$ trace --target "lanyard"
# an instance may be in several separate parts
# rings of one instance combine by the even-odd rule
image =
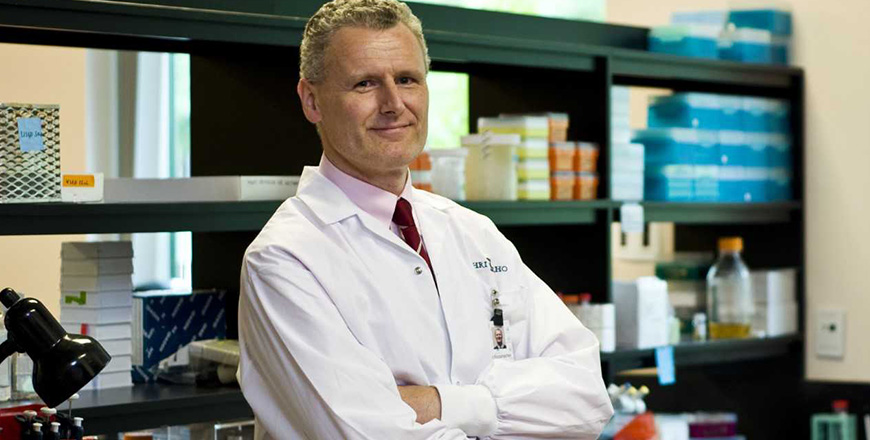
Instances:
[[[495,327],[503,327],[504,325],[503,311],[500,305],[500,301],[498,297],[499,293],[496,289],[492,289],[491,293],[492,297],[493,313],[491,320]]]

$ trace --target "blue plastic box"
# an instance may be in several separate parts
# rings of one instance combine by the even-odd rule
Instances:
[[[719,95],[703,93],[679,93],[668,96],[662,96],[653,98],[649,106],[648,117],[648,127],[653,128],[667,128],[671,127],[696,128],[707,130],[718,130],[720,126],[720,118],[722,114]]]
[[[770,32],[762,30],[745,28],[740,28],[724,32],[718,44],[718,56],[722,59],[750,63],[763,63],[768,64],[773,62],[773,49],[772,38]]]
[[[649,37],[649,51],[654,52],[701,58],[716,59],[718,55],[717,42],[719,30],[712,26],[690,25],[670,25],[656,27],[651,30]]]
[[[790,133],[790,106],[788,101],[771,99],[767,101],[766,107],[767,117],[767,132],[785,134]]]
[[[717,166],[694,166],[693,191],[693,200],[697,202],[717,202],[720,200],[719,187],[719,171],[721,167]]]
[[[634,131],[633,142],[644,144],[645,148],[645,162],[654,166],[667,165],[718,165],[720,161],[717,132],[712,131],[682,128],[650,128],[652,129]]]
[[[750,167],[768,167],[769,161],[769,150],[773,141],[771,135],[767,133],[744,133],[744,141],[747,146],[746,155],[744,161],[735,165],[740,165]]]
[[[774,36],[772,39],[772,64],[788,65],[790,61],[790,46],[789,37],[784,37]]]
[[[647,166],[645,170],[644,189],[644,199],[652,201],[687,202],[694,201],[694,167],[690,165],[661,165],[659,166]]]
[[[742,121],[742,109],[743,105],[741,96],[735,96],[719,95],[719,101],[721,113],[719,118],[721,130],[733,130],[738,131],[743,130]]]
[[[765,134],[764,141],[766,145],[767,159],[767,166],[771,168],[779,168],[792,169],[792,150],[790,140],[788,136],[780,134]]]
[[[728,21],[738,28],[750,28],[766,30],[776,35],[792,35],[792,21],[791,12],[785,10],[773,8],[754,8],[752,9],[736,9],[730,11]]]
[[[792,200],[793,196],[792,189],[792,174],[790,169],[782,168],[771,168],[769,171],[769,178],[767,182],[767,195],[769,201],[787,201]]]
[[[745,202],[763,202],[767,201],[767,191],[770,184],[769,180],[769,172],[768,168],[732,166],[725,166],[720,168],[719,173],[719,197],[721,202],[730,202],[734,203]]]
[[[750,153],[745,134],[741,131],[723,130],[718,133],[719,137],[719,141],[720,165],[725,166],[748,166],[750,159]]]
[[[742,98],[741,119],[741,129],[746,132],[767,132],[771,124],[768,118],[770,118],[768,101],[764,98],[748,97]]]

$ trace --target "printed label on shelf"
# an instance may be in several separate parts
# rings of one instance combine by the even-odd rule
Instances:
[[[20,148],[22,152],[36,152],[44,150],[42,123],[41,118],[18,118],[18,129]]]
[[[626,203],[621,206],[620,211],[620,215],[621,231],[624,233],[640,233],[644,232],[644,210],[642,206],[636,203]]]
[[[675,369],[673,347],[671,346],[666,346],[664,347],[659,347],[655,349],[655,357],[659,384],[663,386],[667,385],[671,385],[676,382],[675,375]]]
[[[63,177],[62,187],[91,188],[95,187],[95,179],[94,175],[66,175],[66,173]]]

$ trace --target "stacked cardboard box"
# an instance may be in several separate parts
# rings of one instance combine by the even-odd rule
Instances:
[[[86,386],[84,390],[131,386],[131,364],[132,344],[131,340],[133,251],[131,242],[126,241],[110,242],[67,242],[62,244],[61,263],[61,323],[68,332],[88,335],[96,339],[113,358],[99,375]]]

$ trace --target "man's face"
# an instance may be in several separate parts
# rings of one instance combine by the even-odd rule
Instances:
[[[367,177],[403,172],[424,147],[427,135],[428,97],[425,62],[421,47],[412,33],[405,25],[400,24],[388,30],[377,30],[355,27],[342,28],[334,34],[325,54],[325,74],[322,82],[311,85],[314,107],[307,106],[305,95],[300,91],[306,115],[310,121],[319,124],[324,149],[330,159],[350,167],[351,171]]]
[[[502,345],[503,341],[503,333],[502,331],[497,329],[495,332],[495,338],[498,345]]]

